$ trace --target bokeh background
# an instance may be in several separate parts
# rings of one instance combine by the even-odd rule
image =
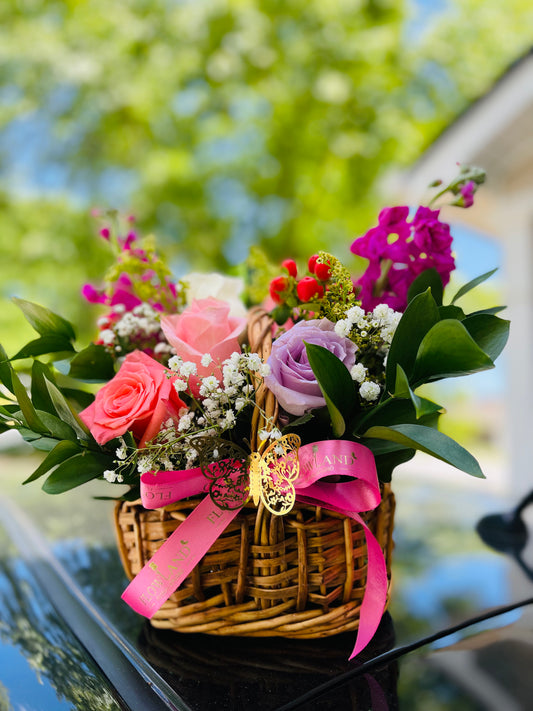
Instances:
[[[93,211],[111,209],[135,216],[141,234],[153,233],[177,276],[199,269],[238,273],[252,246],[260,246],[274,263],[289,256],[302,261],[320,248],[333,252],[355,271],[362,267],[348,251],[353,239],[374,224],[381,206],[423,198],[413,188],[436,144],[454,146],[449,132],[506,81],[516,64],[530,67],[526,87],[533,87],[533,2],[527,0],[79,0],[0,0],[0,343],[12,355],[33,333],[9,298],[17,296],[42,303],[76,323],[80,346],[94,335],[95,309],[84,302],[79,291],[84,282],[98,283],[111,260]],[[441,427],[479,458],[488,480],[475,480],[419,454],[393,476],[398,502],[392,612],[400,640],[463,620],[468,614],[527,594],[512,562],[489,554],[473,530],[481,515],[514,502],[533,485],[530,399],[533,395],[533,310],[532,249],[533,239],[533,91],[529,90],[530,107],[519,126],[511,124],[492,155],[487,183],[473,209],[445,213],[454,228],[458,284],[501,264],[499,274],[479,290],[475,303],[482,308],[515,297],[511,346],[494,371],[447,384],[433,397],[449,407]],[[64,553],[79,540],[97,546],[80,565],[82,585],[90,587],[102,608],[122,614],[107,586],[113,577],[101,560],[115,560],[110,508],[90,496],[109,492],[98,481],[59,497],[45,497],[37,484],[21,487],[41,456],[5,434],[0,437],[0,494],[16,499]],[[402,672],[403,698],[412,697],[408,707],[437,710],[477,708],[450,697],[436,671],[420,667]],[[38,670],[44,655],[30,634],[31,651],[24,654]],[[441,166],[451,174],[462,157],[449,148]],[[498,175],[501,156],[515,160],[514,172]],[[495,112],[482,110],[476,126],[485,131]],[[517,190],[528,208],[517,223]],[[24,629],[9,605],[5,608],[15,630]],[[492,672],[478,688],[494,689]],[[0,707],[9,703],[0,683]],[[429,696],[442,686],[442,702]],[[512,439],[519,457],[511,464]],[[517,252],[510,247],[521,229]],[[455,672],[463,679],[470,666]]]

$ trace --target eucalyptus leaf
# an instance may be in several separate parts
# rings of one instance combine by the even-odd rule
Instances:
[[[26,424],[23,420],[22,414],[20,411],[18,403],[14,404],[11,404],[0,406],[0,419],[6,422],[13,422],[14,424],[8,427],[15,427],[20,426]]]
[[[413,387],[432,381],[448,377],[456,377],[482,371],[494,367],[493,361],[477,344],[464,326],[462,322],[450,319],[446,319],[435,324],[426,335],[420,345],[413,374],[410,380]]]
[[[30,430],[23,428],[19,428],[19,432],[23,437],[24,441],[30,444],[35,450],[48,452],[52,450],[58,443],[57,439],[45,436],[38,435]]]
[[[26,390],[15,371],[11,369],[11,374],[14,393],[18,401],[20,408],[28,426],[32,430],[39,433],[44,433],[47,431],[45,426],[39,418]]]
[[[425,292],[414,297],[407,307],[396,329],[387,358],[386,375],[386,392],[393,392],[395,386],[397,365],[401,366],[410,380],[420,344],[427,333],[439,320],[439,314],[438,307],[429,287]]]
[[[438,307],[442,305],[444,289],[442,280],[435,268],[430,268],[421,272],[411,284],[408,290],[407,297],[407,303],[411,302],[416,295],[423,293],[429,288]]]
[[[105,470],[113,467],[113,461],[110,457],[98,453],[83,451],[62,462],[48,477],[44,483],[42,488],[46,493],[53,494],[59,494],[77,487],[102,475]]]
[[[48,412],[52,414],[56,412],[46,386],[45,377],[52,382],[55,382],[51,369],[45,364],[38,360],[35,360],[32,365],[31,398],[35,408],[39,410]]]
[[[69,440],[73,442],[77,442],[77,437],[73,428],[68,424],[57,417],[45,411],[37,410],[37,414],[45,426],[48,433],[58,440]]]
[[[14,393],[12,381],[11,368],[8,357],[3,347],[0,344],[0,381],[9,392]]]
[[[79,416],[73,409],[58,388],[46,378],[46,385],[54,406],[59,418],[71,426],[76,433],[82,440],[86,440],[90,439],[90,434],[88,429]]]
[[[104,382],[109,380],[114,377],[115,373],[113,359],[109,352],[101,345],[90,344],[90,345],[75,355],[70,362],[69,376],[79,380],[91,382]]]
[[[26,484],[36,480],[46,473],[51,469],[67,459],[80,452],[82,448],[70,441],[59,441],[37,468],[22,484]]]
[[[95,398],[94,394],[81,389],[73,388],[62,387],[61,391],[68,400],[73,402],[77,404],[81,410],[89,406],[93,402]]]
[[[509,321],[490,314],[483,314],[471,315],[464,320],[463,324],[479,347],[494,361],[502,352],[507,342],[509,335],[510,325]]]
[[[62,357],[74,351],[71,341],[63,336],[52,333],[44,335],[39,338],[32,341],[27,344],[16,353],[11,359],[12,361],[27,358],[48,354],[56,354]]]
[[[44,307],[17,297],[13,297],[13,301],[22,311],[26,319],[35,330],[43,336],[55,334],[61,336],[70,341],[75,339],[75,332],[72,326],[67,320]]]
[[[93,498],[96,500],[102,500],[125,501],[134,501],[140,498],[140,490],[138,486],[135,486],[121,495],[115,497],[105,496],[94,496]]]
[[[457,300],[492,276],[498,269],[496,268],[492,270],[481,275],[470,281],[459,289],[453,298],[450,304],[454,304]]]
[[[378,426],[370,428],[363,437],[382,439],[402,445],[406,447],[422,451],[459,469],[475,477],[485,478],[477,461],[470,453],[451,438],[435,429],[415,424],[402,424],[389,427]]]
[[[17,427],[20,434],[26,442],[31,443],[35,440],[39,439],[43,436],[39,433],[35,432],[24,425]]]

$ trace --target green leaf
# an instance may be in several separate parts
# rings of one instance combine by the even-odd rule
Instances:
[[[76,354],[70,362],[69,376],[79,380],[85,381],[104,382],[109,380],[114,377],[115,373],[113,359],[109,352],[101,345],[90,344],[88,347]]]
[[[415,386],[428,382],[447,377],[456,377],[481,371],[494,367],[493,361],[476,343],[462,323],[456,320],[446,319],[435,324],[426,335],[419,346],[414,372],[411,379],[411,384]]]
[[[88,440],[90,436],[89,430],[65,398],[59,389],[52,383],[45,378],[47,388],[59,418],[72,427],[80,439],[84,440]]]
[[[52,382],[55,382],[52,372],[47,365],[35,359],[32,365],[31,398],[35,408],[38,410],[43,410],[52,414],[56,412],[46,386],[45,377]]]
[[[19,432],[23,438],[26,442],[31,443],[35,440],[39,439],[43,436],[41,434],[29,429],[25,426],[18,427]]]
[[[416,295],[423,293],[429,288],[435,301],[438,306],[442,306],[443,294],[444,290],[442,280],[435,268],[431,268],[423,271],[418,276],[411,284],[408,290],[407,299],[408,303],[412,301]]]
[[[50,451],[58,444],[57,439],[40,435],[26,428],[18,428],[19,432],[25,441],[29,443],[33,448],[39,451]]]
[[[461,321],[465,319],[465,314],[463,310],[459,307],[450,304],[446,306],[439,306],[439,315],[441,320],[446,319],[455,319]]]
[[[272,309],[271,316],[278,325],[284,325],[290,316],[291,316],[292,310],[287,304],[281,304]]]
[[[405,398],[410,399],[415,409],[417,419],[430,415],[443,412],[443,407],[429,400],[416,395],[411,388],[406,375],[402,368],[398,364],[394,397],[399,398]]]
[[[41,437],[29,443],[33,448],[39,451],[43,451],[48,452],[52,450],[57,444],[57,439],[53,438],[45,437]]]
[[[71,426],[54,415],[44,411],[37,410],[37,414],[47,429],[47,432],[55,438],[59,440],[69,440],[73,442],[77,441],[76,433]]]
[[[453,304],[460,298],[480,284],[492,276],[497,270],[496,268],[479,276],[469,282],[461,287],[457,292],[450,303]]]
[[[475,477],[485,478],[476,459],[466,450],[451,438],[437,430],[420,425],[412,424],[406,424],[387,427],[372,427],[365,433],[364,437],[376,438],[398,443],[406,447],[422,451],[457,468]]]
[[[104,496],[94,496],[93,498],[96,500],[102,500],[125,501],[134,501],[140,498],[140,490],[139,486],[134,486],[128,491],[121,495],[116,497]]]
[[[59,441],[39,466],[22,484],[27,484],[39,478],[51,469],[81,451],[80,447],[74,443],[69,441]]]
[[[78,405],[80,409],[84,409],[89,406],[93,402],[95,397],[92,393],[79,389],[62,387],[62,393],[68,400],[72,401]]]
[[[494,315],[498,313],[499,313],[507,308],[506,306],[494,306],[496,307],[486,308],[488,309],[483,309],[470,313],[469,316],[475,316],[483,314],[490,314]]]
[[[290,431],[294,428],[301,426],[312,420],[314,417],[313,413],[309,412],[300,417],[293,421],[283,428],[283,433]]]
[[[39,418],[27,392],[25,387],[21,382],[16,372],[12,368],[11,374],[14,393],[18,401],[21,410],[29,429],[39,433],[45,433],[47,430],[45,426]]]
[[[405,446],[395,442],[365,437],[364,440],[364,445],[371,450],[375,457],[387,455],[407,450]]]
[[[506,344],[509,336],[510,324],[508,320],[502,319],[487,313],[468,316],[463,322],[463,324],[479,347],[494,361],[499,356]]]
[[[411,460],[417,452],[413,449],[402,448],[397,450],[397,451],[375,456],[375,460],[378,477],[381,482],[390,482],[392,477],[393,470],[399,465]]]
[[[13,297],[13,301],[23,312],[26,319],[37,332],[43,336],[53,334],[61,336],[70,341],[75,339],[75,332],[71,324],[65,319],[42,306],[19,298]]]
[[[393,338],[387,359],[386,376],[386,392],[392,392],[395,386],[397,365],[401,366],[409,378],[411,377],[420,344],[427,333],[439,320],[438,308],[429,288],[424,293],[416,295],[408,305],[399,323]]]
[[[48,477],[44,483],[42,489],[49,494],[59,494],[72,489],[98,477],[102,475],[105,470],[113,467],[113,459],[103,454],[84,451],[76,454],[60,464],[57,467]]]
[[[326,348],[315,344],[305,343],[309,363],[315,376],[326,401],[327,408],[331,418],[333,433],[336,438],[342,437],[346,428],[345,420],[351,416],[357,402],[354,383],[346,366],[332,353]]]
[[[417,418],[415,407],[410,399],[390,398],[370,410],[365,416],[356,426],[353,433],[355,437],[361,436],[361,433],[372,427],[381,425],[386,426],[409,423],[416,424],[422,424],[432,427],[436,427],[440,416],[440,411],[435,410],[431,413]]]
[[[14,393],[13,385],[12,383],[11,368],[8,357],[3,347],[0,344],[0,382],[6,387],[9,392]]]
[[[16,428],[25,424],[23,420],[22,413],[20,412],[18,403],[11,405],[6,405],[0,406],[0,419],[6,423],[14,423],[5,425],[9,428]]]
[[[32,341],[27,344],[16,353],[11,359],[12,361],[30,357],[34,357],[45,354],[59,354],[63,355],[75,351],[70,340],[61,335],[51,333],[44,335],[39,338]]]

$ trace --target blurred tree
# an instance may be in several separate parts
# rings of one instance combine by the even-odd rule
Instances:
[[[8,0],[0,4],[0,172],[3,185],[0,238],[6,258],[0,264],[2,293],[30,296],[17,282],[40,284],[40,294],[50,289],[66,316],[76,316],[73,296],[82,280],[98,272],[105,256],[91,234],[88,210],[95,205],[134,210],[144,230],[154,230],[178,274],[193,267],[225,269],[245,259],[250,244],[261,244],[274,258],[302,256],[324,246],[345,256],[349,240],[373,221],[380,179],[392,165],[407,165],[436,134],[474,96],[481,93],[530,40],[531,10],[530,0],[511,0],[500,7],[478,0],[457,0],[420,24],[402,0],[263,0],[131,0],[127,3],[111,3],[105,0]]]

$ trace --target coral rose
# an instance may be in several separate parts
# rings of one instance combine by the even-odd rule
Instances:
[[[186,407],[185,403],[181,400],[173,386],[173,378],[168,377],[170,372],[159,363],[141,351],[135,351],[128,354],[118,372],[108,383],[99,390],[93,403],[79,414],[98,444],[102,445],[130,430],[141,448],[160,431],[162,423],[169,417],[178,415],[180,409]]]

